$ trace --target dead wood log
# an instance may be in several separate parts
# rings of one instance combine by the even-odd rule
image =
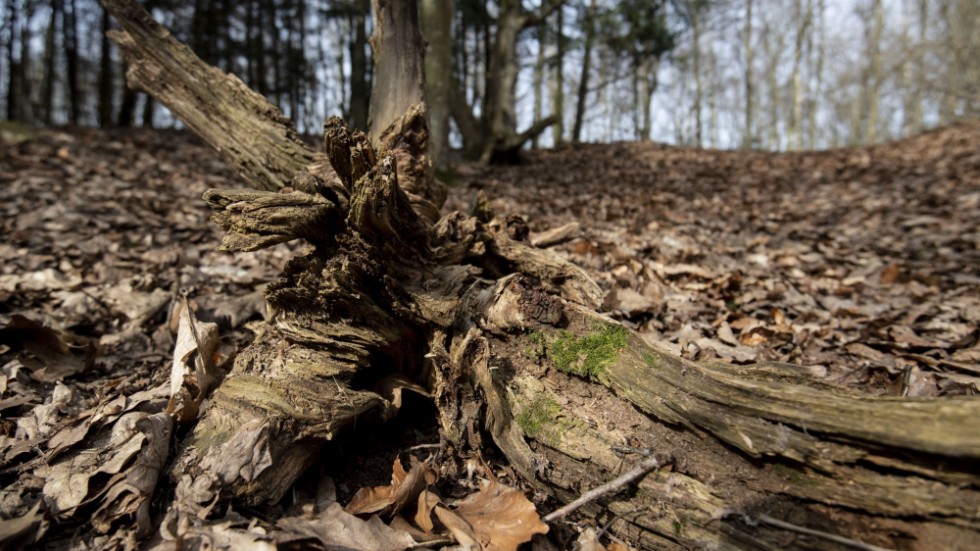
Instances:
[[[594,310],[599,292],[581,270],[511,237],[506,222],[454,213],[432,225],[414,212],[398,188],[394,162],[385,156],[355,183],[345,225],[314,254],[295,262],[284,280],[273,287],[268,300],[277,313],[268,334],[242,356],[193,434],[191,450],[200,451],[232,434],[218,449],[222,461],[183,457],[179,495],[203,488],[200,478],[216,465],[240,459],[241,449],[262,449],[266,477],[248,481],[240,476],[210,481],[202,503],[218,494],[246,501],[276,499],[309,458],[317,443],[360,415],[387,407],[383,397],[349,387],[354,373],[380,364],[428,382],[438,405],[447,456],[479,454],[488,443],[478,421],[481,410],[490,438],[524,479],[564,502],[614,477],[635,457],[654,452],[673,456],[673,470],[647,476],[634,494],[603,498],[588,508],[591,514],[614,521],[611,530],[647,548],[786,548],[786,528],[758,521],[776,516],[815,531],[893,547],[908,541],[922,549],[976,537],[980,494],[974,469],[980,454],[980,437],[970,424],[980,413],[977,399],[912,399],[857,396],[818,381],[803,367],[772,363],[744,366],[686,361],[668,354]],[[811,536],[793,541],[793,546],[820,549],[835,543]],[[210,191],[208,201],[220,211],[224,192]],[[296,408],[287,388],[304,388]],[[262,441],[252,435],[258,425],[269,427]]]
[[[734,549],[835,548],[847,539],[896,548],[925,549],[964,547],[980,537],[979,433],[972,429],[980,411],[978,399],[917,399],[856,396],[818,381],[805,368],[771,363],[746,366],[691,362],[669,355],[596,311],[600,290],[581,270],[523,241],[526,235],[482,208],[478,217],[454,212],[435,221],[437,197],[425,156],[425,109],[416,107],[387,126],[376,144],[333,120],[327,125],[325,146],[338,181],[302,180],[289,195],[211,190],[205,197],[228,236],[223,245],[230,250],[251,250],[300,236],[316,249],[290,263],[281,279],[266,292],[272,318],[216,391],[172,470],[179,502],[199,513],[217,498],[249,503],[277,500],[311,461],[320,443],[365,414],[385,415],[394,406],[366,380],[400,372],[428,385],[438,408],[446,461],[484,454],[488,445],[496,444],[522,479],[564,503],[609,480],[650,452],[672,457],[671,466],[646,476],[635,490],[598,499],[585,509],[621,536],[648,549]],[[271,116],[261,111],[243,115],[260,120]]]
[[[110,31],[109,36],[119,47],[128,65],[127,80],[129,86],[145,91],[163,104],[192,130],[218,151],[253,187],[263,190],[275,190],[289,185],[295,174],[307,169],[314,159],[314,151],[300,140],[291,121],[264,97],[250,89],[238,78],[206,64],[153,18],[139,3],[132,0],[99,0],[103,7],[113,15],[122,30]]]

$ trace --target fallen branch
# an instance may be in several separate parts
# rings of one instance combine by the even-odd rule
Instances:
[[[554,522],[563,518],[587,504],[607,495],[616,493],[629,484],[653,470],[662,467],[671,460],[663,455],[654,455],[643,460],[632,469],[607,483],[593,489],[585,493],[577,499],[543,517],[544,522]]]

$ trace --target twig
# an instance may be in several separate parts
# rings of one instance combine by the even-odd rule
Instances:
[[[669,456],[662,454],[657,454],[642,461],[632,469],[616,478],[583,494],[575,500],[545,516],[543,520],[547,522],[552,522],[560,519],[587,504],[609,494],[617,492],[625,486],[653,470],[661,467],[670,462]]]
[[[764,514],[761,514],[756,517],[759,522],[778,528],[824,539],[857,549],[868,551],[891,551],[888,549],[845,537],[804,527],[781,521]]]

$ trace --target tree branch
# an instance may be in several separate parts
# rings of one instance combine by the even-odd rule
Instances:
[[[208,65],[175,38],[135,0],[100,0],[101,5],[119,22],[122,31],[110,31],[109,36],[120,48],[128,64],[127,81],[130,87],[143,90],[161,102],[193,131],[221,154],[252,187],[265,190],[276,190],[290,184],[291,180],[314,160],[315,152],[301,141],[289,119],[264,97],[248,88],[239,78]],[[327,172],[323,176],[328,180],[330,169],[323,167]]]

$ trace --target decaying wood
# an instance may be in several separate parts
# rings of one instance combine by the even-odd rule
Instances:
[[[980,497],[973,467],[980,458],[980,435],[970,427],[980,411],[977,399],[912,399],[857,396],[818,381],[803,367],[772,363],[744,366],[693,362],[674,357],[594,311],[599,289],[577,268],[519,239],[526,235],[482,209],[479,218],[454,212],[433,225],[417,214],[401,190],[392,158],[383,156],[354,183],[345,225],[327,226],[316,253],[295,261],[285,279],[273,287],[268,300],[277,313],[266,336],[242,356],[193,436],[195,454],[216,442],[213,435],[241,433],[243,404],[250,404],[249,435],[259,423],[269,427],[262,449],[271,456],[261,483],[231,479],[208,487],[215,493],[245,501],[275,499],[289,485],[268,483],[292,480],[317,444],[357,416],[387,406],[380,396],[346,386],[357,371],[381,364],[429,382],[439,408],[446,456],[478,455],[488,442],[474,416],[484,408],[489,436],[524,479],[565,502],[615,476],[632,459],[623,449],[663,451],[677,458],[672,470],[646,476],[635,494],[601,499],[587,509],[600,518],[622,517],[610,529],[649,548],[689,548],[707,545],[738,548],[783,548],[786,532],[777,525],[753,522],[763,514],[805,519],[817,530],[886,545],[903,538],[918,539],[928,549],[929,537],[974,538]],[[578,384],[598,399],[629,402],[626,427],[604,427],[562,391]],[[207,473],[208,465],[239,461],[242,447],[225,442],[220,460],[183,457],[179,472]],[[300,408],[288,405],[286,395],[254,404],[262,384],[262,395],[297,386],[313,389]],[[226,229],[241,230],[226,222],[219,199],[232,192],[211,191],[208,198]],[[346,369],[329,371],[335,391],[326,391],[323,366],[343,363]],[[347,153],[334,164],[342,180],[351,179]],[[817,538],[797,545],[821,548],[830,540]],[[296,354],[318,359],[301,364],[289,364]],[[836,519],[842,527],[818,523],[812,518]],[[254,436],[229,437],[255,446]],[[201,486],[186,475],[182,488]],[[279,365],[295,365],[285,375]]]
[[[167,106],[170,111],[215,149],[256,189],[275,190],[289,185],[295,174],[307,169],[314,159],[314,151],[300,140],[290,120],[265,98],[249,88],[235,76],[208,65],[175,38],[134,0],[99,0],[122,28],[118,31],[110,31],[110,37],[119,47],[128,65],[127,81],[131,87],[143,90]]]
[[[326,124],[325,150],[337,179],[322,178],[323,171],[307,170],[288,193],[210,190],[205,197],[226,234],[224,248],[245,252],[300,237],[315,249],[289,263],[281,279],[266,291],[271,317],[214,394],[171,470],[184,511],[203,515],[216,498],[249,504],[278,500],[311,462],[320,444],[364,415],[387,416],[394,405],[371,386],[373,381],[398,372],[428,386],[439,412],[442,458],[448,463],[483,454],[493,443],[529,484],[565,503],[615,478],[652,452],[670,453],[672,464],[644,477],[636,489],[597,499],[584,508],[620,536],[647,549],[828,549],[850,540],[886,547],[933,549],[937,543],[974,542],[980,535],[980,433],[973,428],[980,412],[976,398],[887,398],[856,395],[821,382],[803,367],[773,363],[744,366],[689,361],[675,357],[597,312],[601,291],[580,269],[529,242],[521,221],[496,218],[484,202],[472,214],[454,213],[439,217],[440,194],[425,155],[425,108],[415,105],[372,139],[348,130],[336,118]],[[227,117],[229,134],[245,133],[279,117],[268,111],[248,111],[249,101],[228,96],[236,115]],[[287,134],[265,133],[274,156],[291,142]],[[186,78],[185,57],[177,57],[171,75],[179,82]],[[143,71],[130,71],[135,83],[153,91]],[[206,131],[201,136],[217,147],[229,138]],[[220,79],[210,81],[222,94],[238,85]],[[267,170],[239,162],[240,171]],[[597,409],[608,417],[589,417]],[[258,148],[249,155],[266,158]]]

